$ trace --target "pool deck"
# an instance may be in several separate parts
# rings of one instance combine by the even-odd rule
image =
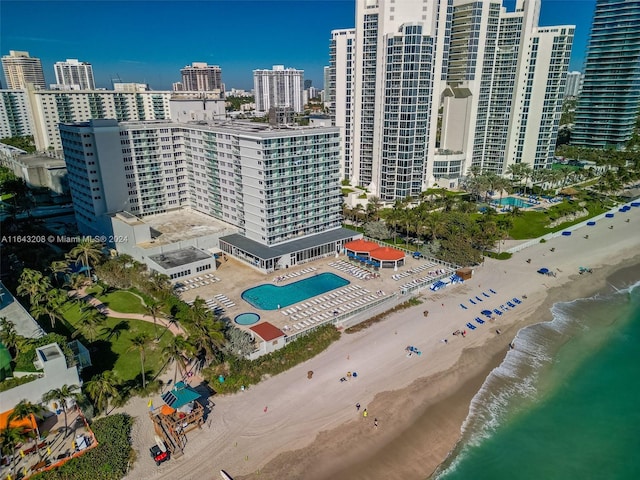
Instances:
[[[405,259],[405,265],[396,271],[391,268],[378,270],[376,278],[366,279],[365,271],[349,261],[344,254],[337,258],[332,256],[268,274],[261,273],[243,262],[227,256],[227,260],[221,259],[217,261],[217,270],[208,274],[219,279],[195,288],[191,288],[179,294],[181,298],[189,303],[199,297],[224,309],[219,315],[223,318],[232,321],[238,315],[249,311],[260,314],[260,322],[268,321],[289,335],[300,332],[331,320],[336,316],[347,317],[351,311],[361,311],[370,305],[377,305],[384,299],[398,294],[403,289],[414,287],[419,284],[427,284],[443,267],[424,259],[415,259],[408,255]],[[241,298],[242,293],[247,289],[266,283],[283,286],[323,272],[336,274],[351,282],[350,284],[278,310],[265,310],[257,309]],[[229,301],[224,305],[218,301],[220,295],[225,296]],[[247,330],[250,326],[238,325],[234,322],[235,326]],[[427,287],[424,291],[428,294],[433,293]],[[453,270],[447,269],[447,274],[452,274]],[[201,272],[200,277],[205,278],[205,274]]]

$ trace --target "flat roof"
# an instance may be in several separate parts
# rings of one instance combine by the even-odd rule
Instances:
[[[61,168],[66,168],[66,164],[64,159],[57,158],[44,155],[40,154],[35,154],[31,155],[27,154],[28,155],[21,155],[13,157],[13,162],[19,163],[27,167],[38,167]]]
[[[28,338],[41,338],[45,333],[43,329],[12,295],[0,281],[0,316],[5,317],[13,323],[18,334]]]
[[[192,263],[201,260],[213,258],[212,255],[194,247],[189,247],[187,248],[174,251],[148,256],[148,258],[165,269],[169,269]]]
[[[142,248],[175,243],[177,242],[209,235],[219,235],[233,231],[238,231],[237,227],[218,220],[205,214],[187,208],[159,214],[144,217],[140,220],[160,234],[154,238],[154,242],[148,242],[137,244]],[[128,223],[133,220],[124,220]]]
[[[315,235],[291,241],[286,243],[273,246],[267,246],[245,237],[239,234],[228,235],[220,238],[220,240],[262,259],[266,259],[277,258],[290,253],[307,250],[307,249],[332,242],[351,238],[360,235],[359,232],[340,227],[340,228]]]

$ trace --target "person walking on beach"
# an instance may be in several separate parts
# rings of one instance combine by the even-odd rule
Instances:
[[[366,407],[363,411],[363,416],[365,419],[368,415],[368,413]]]
[[[378,429],[377,428],[378,426],[378,422],[377,418],[374,418],[374,428]]]
[[[357,412],[361,411],[360,410],[360,406],[361,407],[360,403],[356,403],[355,407],[356,407]]]

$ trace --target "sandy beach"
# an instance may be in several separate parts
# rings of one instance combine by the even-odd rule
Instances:
[[[598,221],[596,226],[583,228],[566,237],[561,236],[522,250],[506,261],[488,260],[476,269],[471,280],[435,293],[427,290],[421,297],[422,305],[391,314],[383,321],[355,334],[343,334],[342,339],[314,359],[235,395],[211,398],[215,404],[211,419],[202,430],[189,433],[185,455],[156,467],[146,451],[153,442],[153,428],[147,417],[147,399],[133,399],[123,410],[138,418],[131,436],[139,456],[127,478],[135,480],[169,478],[195,479],[218,478],[222,468],[236,479],[425,479],[455,446],[471,400],[490,371],[499,364],[518,330],[527,325],[551,319],[549,308],[555,302],[589,296],[606,285],[607,277],[620,268],[640,263],[640,209],[634,207],[629,212]],[[518,296],[523,303],[467,333],[466,338],[451,335],[487,308],[495,309]],[[408,344],[418,347],[423,354],[408,357],[404,349]],[[542,266],[556,272],[556,278],[535,273]],[[359,376],[343,383],[339,379],[354,370]],[[594,273],[578,275],[579,266],[594,268]],[[484,300],[473,307],[468,300],[477,296]],[[307,379],[307,370],[314,370],[313,379]],[[364,407],[369,411],[366,418],[361,414]],[[424,309],[430,310],[427,319],[422,314]],[[356,412],[356,402],[363,406]]]

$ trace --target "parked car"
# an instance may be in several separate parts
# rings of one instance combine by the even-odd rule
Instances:
[[[166,448],[162,449],[159,445],[155,444],[150,449],[150,454],[153,459],[158,466],[165,461],[169,460],[169,453]],[[164,444],[161,445],[164,447]]]

